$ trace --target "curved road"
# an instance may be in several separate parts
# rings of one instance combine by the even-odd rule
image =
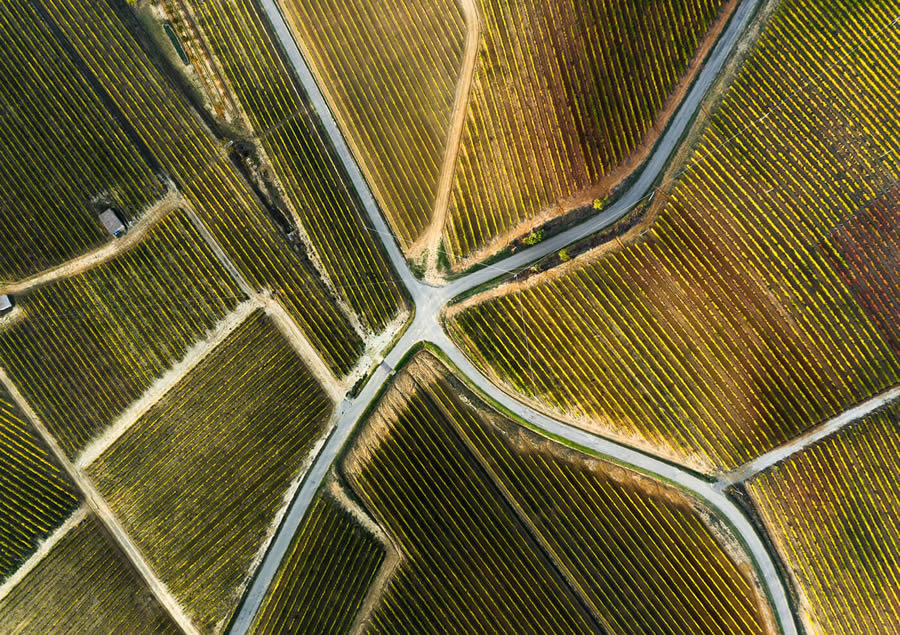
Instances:
[[[621,464],[677,484],[705,502],[730,524],[755,562],[784,635],[797,634],[784,587],[769,553],[743,512],[715,486],[679,468],[615,442],[591,434],[534,411],[493,385],[448,338],[437,321],[441,308],[454,297],[495,278],[500,274],[516,271],[615,222],[646,195],[680,141],[693,116],[740,37],[760,0],[742,0],[703,68],[640,175],[627,192],[609,209],[558,235],[440,288],[425,285],[413,276],[386,223],[275,1],[259,1],[323,124],[325,130],[362,201],[374,231],[383,237],[382,241],[395,268],[415,304],[415,319],[384,360],[393,369],[412,347],[423,340],[437,345],[482,392],[536,427],[580,445]],[[387,378],[387,371],[381,366],[355,399],[347,399],[339,406],[337,426],[306,475],[246,595],[231,628],[231,633],[246,633],[306,511],[323,480],[358,421]]]

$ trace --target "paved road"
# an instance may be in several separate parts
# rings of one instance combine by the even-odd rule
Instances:
[[[734,484],[742,482],[782,461],[790,456],[819,441],[835,433],[848,424],[863,418],[882,407],[900,398],[900,387],[894,387],[875,396],[843,412],[806,433],[768,452],[724,475],[717,485],[717,489],[724,489]]]
[[[680,141],[694,114],[744,30],[759,0],[743,0],[639,177],[626,193],[610,208],[565,232],[440,288],[425,285],[413,276],[370,191],[277,5],[275,0],[259,0],[300,79],[362,201],[374,231],[380,235],[398,275],[409,291],[416,308],[414,321],[386,357],[387,363],[394,368],[415,343],[426,341],[436,344],[479,389],[536,427],[588,448],[617,462],[675,483],[705,502],[727,520],[746,545],[758,568],[782,629],[786,635],[797,633],[784,588],[769,554],[751,524],[736,506],[713,485],[683,470],[625,446],[596,436],[537,413],[500,390],[481,374],[443,332],[438,321],[439,310],[453,297],[507,272],[515,271],[613,223],[646,196]],[[231,629],[231,633],[246,633],[304,515],[323,480],[367,406],[371,403],[387,377],[385,370],[379,370],[355,399],[347,399],[340,406],[336,428],[314,463],[290,506],[283,523],[259,569]]]

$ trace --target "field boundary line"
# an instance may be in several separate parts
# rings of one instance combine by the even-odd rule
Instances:
[[[0,285],[0,293],[20,294],[41,286],[63,279],[75,276],[109,261],[138,244],[157,224],[166,218],[169,214],[183,205],[184,199],[170,184],[167,193],[147,210],[141,217],[136,224],[129,228],[122,238],[112,240],[95,249],[27,278]]]
[[[385,556],[376,574],[372,579],[360,603],[359,608],[347,631],[348,635],[361,635],[369,621],[384,593],[389,582],[400,566],[403,556],[400,550],[387,533],[358,503],[350,497],[345,487],[333,474],[320,496],[330,496],[335,504],[349,514],[385,548]]]
[[[116,515],[85,473],[74,465],[15,385],[4,369],[0,367],[0,382],[5,386],[13,400],[23,412],[47,445],[61,465],[80,489],[88,506],[98,518],[141,578],[162,608],[177,625],[188,635],[199,635],[199,632],[170,591],[157,575],[119,521]]]
[[[336,160],[342,164],[354,187],[347,189],[358,194],[364,208],[370,203],[364,197],[364,192],[373,195],[371,204],[375,205],[375,200],[381,201],[385,200],[378,187],[374,173],[370,170],[361,147],[351,135],[343,130],[350,130],[346,120],[335,106],[339,103],[331,94],[321,74],[313,63],[312,57],[304,47],[298,35],[301,31],[293,26],[294,20],[285,0],[259,0],[263,14],[269,23],[286,56],[288,65],[293,68],[296,78],[306,94],[307,112],[317,118],[331,143]],[[273,10],[279,15],[289,38],[303,62],[309,77],[304,77],[280,29],[280,25],[273,19]],[[396,236],[399,242],[402,233],[399,227],[395,226],[390,214],[386,213],[392,236]],[[356,182],[357,175],[366,185],[366,189],[360,188]],[[358,174],[354,174],[350,167],[351,163],[356,169]],[[342,145],[337,142],[338,137],[341,141]],[[315,92],[310,88],[315,87]]]
[[[87,507],[83,502],[64,522],[39,543],[35,552],[30,556],[26,560],[0,587],[0,600],[6,597],[14,588],[20,582],[25,578],[69,531],[87,517]]]
[[[424,250],[428,251],[426,273],[436,272],[438,260],[440,244],[449,208],[450,193],[452,188],[472,90],[474,83],[478,49],[481,41],[482,29],[480,14],[475,0],[457,0],[466,20],[466,43],[454,98],[454,104],[449,124],[442,163],[430,222],[419,239],[409,247],[409,257],[415,257]]]
[[[810,446],[838,432],[846,426],[859,421],[876,411],[900,399],[900,384],[880,393],[865,401],[843,411],[830,419],[823,422],[790,441],[738,467],[722,476],[716,486],[722,490],[733,485],[740,484],[775,465],[806,449]]]
[[[98,458],[135,424],[147,412],[169,392],[179,384],[192,370],[198,366],[229,336],[240,327],[254,310],[262,308],[262,304],[254,298],[241,303],[208,331],[204,339],[197,342],[188,349],[181,360],[175,364],[152,384],[149,388],[108,426],[101,435],[92,440],[77,457],[74,463],[77,468],[84,469]]]
[[[439,409],[448,420],[459,438],[500,494],[524,530],[539,547],[547,561],[570,591],[582,605],[583,610],[608,632],[615,632],[605,617],[598,612],[588,592],[577,579],[570,567],[566,565],[557,550],[552,547],[545,534],[541,532],[533,520],[527,513],[498,473],[490,464],[487,457],[476,447],[469,436],[462,429],[444,402],[439,400],[437,404]],[[478,409],[487,411],[490,418],[497,418],[498,412],[487,403]],[[423,386],[413,377],[415,383],[420,390],[427,392],[428,386]],[[479,425],[488,428],[494,423],[479,421]],[[469,389],[472,396],[482,401],[477,393]],[[451,370],[449,372],[450,377],[456,377]]]
[[[325,364],[319,355],[287,312],[276,300],[257,295],[264,311],[271,318],[279,332],[284,336],[331,399],[334,405],[338,404],[344,399],[346,388],[342,382],[338,380]]]
[[[289,342],[313,375],[336,405],[344,399],[345,387],[335,376],[286,310],[275,300],[264,292],[260,292],[251,286],[230,259],[215,239],[194,208],[188,204],[185,208],[192,223],[212,250],[219,261],[231,275],[246,295],[257,303],[273,321],[281,333]]]

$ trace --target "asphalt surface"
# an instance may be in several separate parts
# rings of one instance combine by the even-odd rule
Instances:
[[[716,488],[723,489],[742,482],[821,440],[834,434],[847,425],[863,418],[888,404],[900,399],[900,385],[878,394],[870,399],[844,411],[831,419],[817,426],[805,434],[801,435],[724,475],[719,481]]]
[[[384,360],[393,368],[416,343],[426,341],[437,345],[469,380],[491,398],[537,428],[587,448],[615,462],[674,483],[705,502],[725,519],[742,541],[756,565],[784,634],[795,635],[797,631],[784,587],[768,551],[744,514],[712,483],[703,480],[686,471],[628,447],[552,419],[529,408],[492,384],[447,337],[437,320],[442,307],[455,296],[505,274],[515,272],[544,257],[615,222],[650,193],[652,185],[679,144],[697,109],[743,32],[759,0],[743,0],[642,171],[627,192],[608,209],[566,231],[442,287],[426,286],[412,274],[370,191],[275,1],[259,0],[306,92],[362,201],[373,231],[379,234],[396,271],[415,303],[415,319]],[[337,424],[294,498],[233,623],[231,633],[246,633],[308,508],[324,478],[367,407],[390,375],[382,366],[357,397],[339,404]]]

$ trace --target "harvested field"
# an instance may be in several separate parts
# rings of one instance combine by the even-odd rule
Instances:
[[[431,222],[461,67],[466,35],[465,21],[457,0],[398,0],[391,2],[348,1],[337,11],[334,4],[320,0],[284,0],[280,3],[301,47],[366,174],[404,251],[414,243]]]
[[[54,531],[76,509],[80,497],[67,475],[62,470],[36,432],[4,391],[0,390],[0,502],[0,583],[14,572],[36,549],[38,542]]]
[[[22,317],[0,330],[0,363],[69,456],[73,457],[177,360],[245,297],[181,211],[175,211],[155,226],[141,243],[102,265],[33,291],[21,300]]]
[[[800,608],[808,633],[893,633],[900,622],[900,528],[895,503],[900,497],[900,407],[894,406],[883,412],[873,415],[802,451],[754,478],[747,486],[771,536],[790,572],[801,597]]]
[[[153,568],[202,632],[220,632],[229,619],[247,583],[253,563],[271,536],[273,522],[283,507],[290,486],[299,475],[315,442],[321,437],[334,407],[294,350],[262,311],[256,311],[86,469]]]
[[[0,280],[23,278],[88,251],[110,238],[96,217],[105,206],[114,205],[127,220],[134,220],[143,209],[164,193],[164,187],[113,116],[42,21],[31,2],[11,0],[0,5],[0,76],[0,133],[4,140],[0,147],[0,246]]]
[[[21,582],[14,587],[8,595],[0,600],[0,632],[42,635],[61,632],[91,634],[125,633],[134,634],[179,633],[178,629],[158,604],[94,516],[90,515],[69,531]]]
[[[743,463],[900,381],[900,359],[890,340],[890,283],[864,279],[863,269],[882,267],[885,282],[898,277],[892,255],[893,230],[867,222],[869,204],[879,209],[900,173],[898,119],[897,60],[882,53],[900,47],[900,28],[895,20],[900,4],[892,1],[848,5],[839,1],[786,0],[780,3],[728,92],[653,228],[630,244],[597,256],[588,254],[553,272],[469,301],[451,317],[451,331],[473,359],[506,386],[579,425],[705,471],[726,470]],[[862,265],[834,254],[852,248],[852,235],[863,232],[877,263]],[[886,295],[863,298],[863,286],[883,284]]]
[[[708,513],[676,489],[565,447],[523,429],[491,412],[429,354],[419,354],[397,379],[351,447],[342,467],[349,484],[401,550],[401,560],[370,620],[372,632],[519,632],[523,623],[533,632],[624,632],[759,633],[770,631],[771,616],[748,563],[734,561],[738,543],[720,528],[712,529],[705,523]]]
[[[314,633],[322,635],[347,633],[385,556],[384,546],[330,495],[319,495],[308,511],[304,523],[295,535],[289,552],[270,588],[251,629],[250,634]]]

